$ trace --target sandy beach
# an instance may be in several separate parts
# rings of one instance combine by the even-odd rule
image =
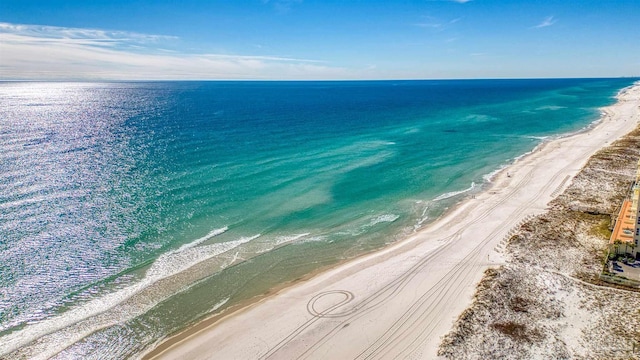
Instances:
[[[587,131],[547,142],[498,173],[483,192],[466,200],[410,238],[373,253],[343,264],[284,290],[257,303],[231,314],[189,336],[177,335],[158,351],[153,351],[144,357],[158,359],[338,359],[393,358],[436,359],[438,346],[458,316],[472,301],[476,287],[486,269],[503,263],[501,249],[511,230],[530,217],[544,212],[549,202],[567,187],[589,158],[597,150],[633,130],[640,120],[640,83],[619,93],[617,104],[604,108],[601,121]]]

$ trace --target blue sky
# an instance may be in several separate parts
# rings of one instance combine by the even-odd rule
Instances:
[[[429,79],[454,78],[592,77],[640,76],[640,1],[636,0],[469,0],[376,1],[246,0],[209,1],[201,0],[167,1],[163,0],[55,1],[4,0],[0,2],[0,79]]]

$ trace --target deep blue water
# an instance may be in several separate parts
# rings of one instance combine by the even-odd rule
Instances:
[[[471,191],[478,191],[491,173],[547,138],[580,130],[599,118],[598,108],[612,103],[618,90],[632,84],[633,79],[558,79],[534,80],[299,82],[0,83],[0,355],[33,357],[37,354],[65,358],[129,357],[155,341],[211,312],[260,294],[275,285],[409,235]]]

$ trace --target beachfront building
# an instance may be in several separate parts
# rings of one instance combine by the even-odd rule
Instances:
[[[640,194],[640,161],[639,159],[636,177],[633,185],[630,199],[625,199],[623,203],[619,214],[616,220],[612,235],[609,244],[611,253],[618,254],[627,254],[640,259],[640,214],[639,210]]]

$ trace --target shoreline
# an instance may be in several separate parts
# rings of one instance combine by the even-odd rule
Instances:
[[[609,225],[629,191],[629,184],[635,179],[640,148],[640,125],[632,131],[597,151],[574,178],[568,188],[551,202],[548,210],[521,225],[505,245],[506,264],[496,269],[489,269],[477,287],[473,302],[460,316],[440,345],[438,354],[448,359],[463,359],[512,357],[522,359],[569,358],[591,356],[608,359],[629,357],[634,349],[628,344],[639,340],[640,314],[629,313],[622,317],[616,316],[620,309],[633,309],[640,300],[640,291],[600,281],[606,249],[611,237]],[[636,111],[633,117],[640,121],[640,113]],[[517,335],[510,330],[519,328]]]
[[[469,288],[472,294],[485,269],[502,263],[501,254],[493,250],[508,231],[525,217],[544,210],[547,202],[568,185],[568,176],[573,177],[595,151],[632,130],[637,124],[625,120],[624,115],[616,112],[624,109],[630,97],[637,106],[640,83],[619,91],[616,103],[602,109],[604,114],[585,129],[543,142],[498,171],[475,197],[463,199],[414,235],[385,247],[313,272],[304,277],[274,288],[258,300],[254,298],[200,321],[177,334],[158,342],[151,350],[139,355],[145,359],[164,357],[197,357],[209,354],[206,344],[214,341],[221,355],[255,357],[277,355],[295,357],[304,354],[313,358],[323,351],[333,351],[336,356],[354,356],[352,347],[365,349],[361,354],[375,354],[384,351],[408,355],[428,349],[434,355],[441,336],[448,331],[459,313],[471,303]],[[586,149],[578,155],[572,154],[565,165],[552,174],[541,163],[576,147]],[[375,309],[383,304],[388,315],[373,327],[370,320]],[[541,192],[529,200],[521,191],[531,181]],[[418,324],[432,323],[434,319],[439,321],[425,335],[425,330],[413,337]],[[255,319],[266,324],[278,323],[279,328],[261,329],[249,325]],[[534,169],[549,177],[546,182],[533,180]],[[475,244],[467,227],[475,227],[474,237],[488,236]],[[341,339],[333,339],[337,344],[327,349],[328,339],[341,332]],[[441,269],[431,263],[443,258],[449,263]],[[252,340],[261,339],[259,344],[238,340],[243,335]],[[461,281],[462,287],[446,286],[448,281]],[[437,308],[430,308],[430,300],[440,300]],[[621,120],[621,124],[612,130],[606,127]],[[405,333],[413,340],[406,347]],[[411,292],[409,284],[422,291]],[[459,221],[457,217],[466,217],[469,221]],[[316,342],[310,349],[305,343]],[[339,321],[343,327],[333,326]],[[361,337],[371,337],[368,342]]]

